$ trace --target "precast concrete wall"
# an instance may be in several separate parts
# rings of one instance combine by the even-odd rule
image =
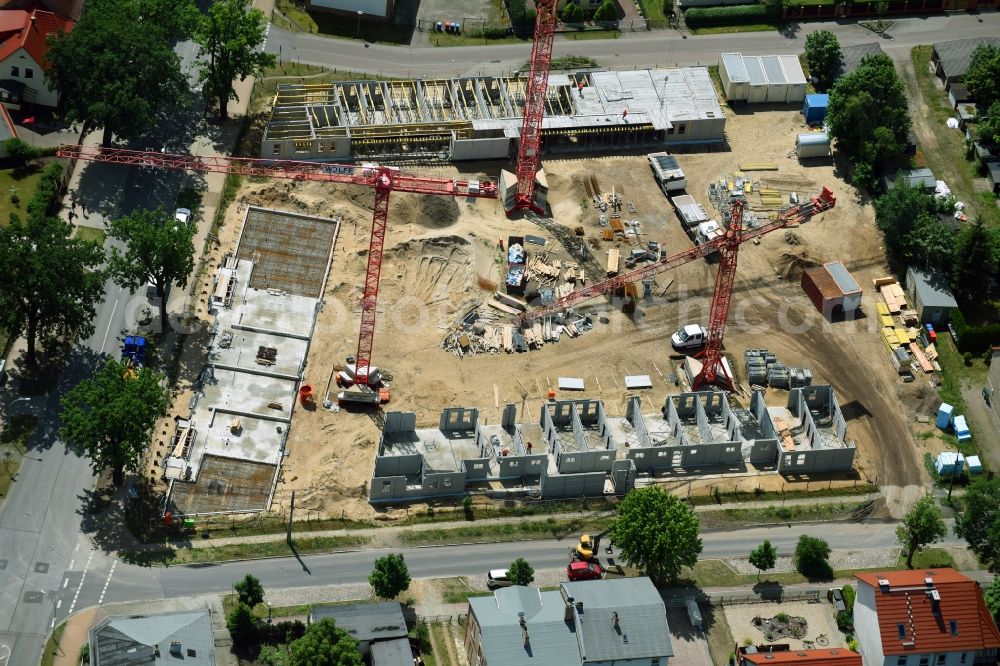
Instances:
[[[593,451],[561,452],[557,453],[557,469],[560,474],[574,474],[598,471],[607,472],[611,470],[615,459],[615,452],[611,450],[597,450]]]
[[[396,476],[392,477],[381,477],[373,478],[369,491],[369,503],[376,503],[408,499],[406,477]]]
[[[545,499],[592,496],[600,496],[604,494],[605,482],[608,474],[602,472],[591,472],[585,473],[550,476],[546,474],[541,477],[539,488],[540,496]]]
[[[413,475],[420,474],[423,467],[423,456],[418,453],[413,454],[382,456],[376,457],[374,469],[373,473],[373,477],[387,477],[401,475]]]
[[[401,432],[411,432],[416,430],[416,414],[409,412],[388,412],[385,416],[383,430],[383,434],[387,434]]]
[[[474,408],[455,407],[442,410],[439,419],[439,428],[448,438],[452,438],[451,433],[460,433],[462,437],[467,437],[474,432],[478,424],[478,409]]]
[[[845,448],[823,448],[811,450],[798,450],[794,452],[781,452],[778,458],[777,472],[782,473],[819,473],[835,471],[847,471],[852,469],[856,448],[852,445],[845,445]]]
[[[460,462],[461,470],[465,472],[467,480],[472,481],[479,481],[487,479],[489,475],[490,458],[479,458],[477,459],[467,459]]]
[[[748,462],[756,466],[770,466],[775,465],[779,454],[778,440],[774,438],[768,439],[754,439],[751,445],[748,456]]]
[[[615,460],[611,474],[612,481],[616,494],[623,495],[634,488],[637,471],[634,463],[630,460]]]
[[[507,137],[484,137],[469,139],[452,139],[450,149],[450,159],[457,160],[504,159],[508,157],[511,149],[511,139]]]
[[[547,466],[548,458],[547,454],[535,454],[531,455],[509,456],[500,458],[498,475],[500,479],[504,479],[519,478],[524,479],[529,477],[533,479],[542,475]]]

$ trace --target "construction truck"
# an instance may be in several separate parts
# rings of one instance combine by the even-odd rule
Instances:
[[[141,336],[137,336],[129,335],[124,338],[122,348],[121,359],[122,363],[135,367],[139,367],[144,366],[146,349],[146,339]]]

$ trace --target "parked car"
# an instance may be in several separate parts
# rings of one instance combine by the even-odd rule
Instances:
[[[828,590],[828,600],[833,604],[835,613],[838,613],[846,610],[846,605],[843,596],[841,588],[832,588]]]
[[[191,210],[186,208],[177,208],[175,212],[175,219],[180,222],[184,224],[189,224],[191,221]]]
[[[508,571],[505,569],[496,569],[488,572],[487,579],[487,587],[492,590],[503,587],[512,586],[513,582],[508,577]]]
[[[697,324],[688,324],[676,332],[671,337],[671,342],[674,348],[679,349],[689,349],[701,347],[706,342],[708,334],[705,328]]]
[[[567,567],[567,577],[569,581],[578,581],[599,579],[603,577],[604,571],[602,567],[595,562],[581,561],[573,561]]]

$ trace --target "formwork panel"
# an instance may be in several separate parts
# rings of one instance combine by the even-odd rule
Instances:
[[[255,265],[249,286],[258,289],[277,289],[287,293],[315,298],[321,298],[324,277],[336,230],[336,223],[327,219],[262,208],[249,207],[237,252],[238,258],[253,261]]]
[[[196,483],[174,483],[170,498],[171,509],[178,514],[190,515],[204,513],[261,511],[266,509],[276,469],[274,465],[209,455],[205,455]]]

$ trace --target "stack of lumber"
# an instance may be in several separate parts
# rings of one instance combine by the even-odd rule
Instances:
[[[795,447],[794,440],[788,427],[781,418],[776,416],[773,420],[776,428],[777,428],[779,437],[781,441],[782,448],[787,452],[795,451]]]
[[[537,255],[532,255],[529,259],[527,266],[529,279],[533,278],[540,281],[547,279],[557,279],[560,275],[561,269],[560,262],[556,261],[554,265],[550,265],[541,257]]]
[[[893,281],[892,283],[881,285],[879,290],[891,314],[897,314],[907,308],[906,296],[902,288],[897,282]]]
[[[607,266],[606,269],[608,274],[611,275],[618,273],[620,265],[620,254],[619,250],[615,248],[611,248],[608,252]]]
[[[916,359],[919,366],[925,373],[929,373],[933,372],[933,366],[919,346],[914,342],[909,343],[909,349],[914,358]]]

